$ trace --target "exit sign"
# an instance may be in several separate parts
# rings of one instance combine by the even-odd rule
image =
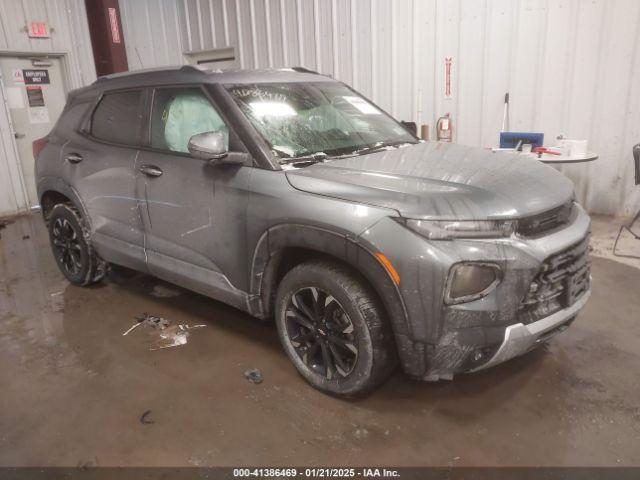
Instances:
[[[30,22],[29,31],[29,37],[34,38],[49,38],[49,30],[48,26],[46,22]]]

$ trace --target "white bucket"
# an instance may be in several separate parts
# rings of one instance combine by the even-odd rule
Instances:
[[[579,158],[583,158],[587,156],[587,152],[588,140],[567,140],[566,142],[568,143],[570,152],[568,153],[572,157]]]

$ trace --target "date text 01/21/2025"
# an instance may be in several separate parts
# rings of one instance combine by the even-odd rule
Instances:
[[[354,478],[358,477],[365,478],[391,478],[401,476],[397,470],[382,468],[361,468],[357,469],[351,468],[307,468],[300,471],[294,468],[242,468],[233,470],[233,478],[241,478],[245,477],[252,478]]]

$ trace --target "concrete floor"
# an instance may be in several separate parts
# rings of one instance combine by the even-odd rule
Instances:
[[[593,262],[594,294],[575,324],[545,347],[486,372],[461,376],[450,382],[431,384],[413,382],[399,373],[373,395],[359,401],[342,401],[321,394],[304,384],[280,349],[275,328],[219,303],[141,275],[127,280],[109,281],[89,289],[68,285],[56,268],[39,215],[21,218],[0,232],[0,466],[153,465],[446,465],[640,465],[640,314],[640,269],[596,257]],[[154,351],[148,349],[156,331],[146,326],[122,336],[142,311],[163,316],[176,323],[207,324],[192,333],[187,345]],[[265,382],[256,386],[245,379],[242,372],[251,367],[261,368]],[[150,423],[142,424],[139,417],[147,410]]]

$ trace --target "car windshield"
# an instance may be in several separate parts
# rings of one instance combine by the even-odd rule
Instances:
[[[228,90],[245,115],[270,146],[273,153],[285,164],[302,158],[325,158],[362,153],[418,141],[399,123],[352,90],[339,82],[319,82],[312,83],[248,84],[226,86]]]

